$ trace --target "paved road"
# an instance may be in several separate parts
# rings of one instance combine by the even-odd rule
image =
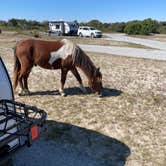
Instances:
[[[106,40],[112,40],[119,41],[128,42],[132,43],[139,44],[153,48],[157,49],[164,50],[166,51],[166,42],[156,41],[157,40],[144,39],[133,37],[128,36],[124,34],[118,34],[114,33],[116,34],[103,34],[107,37]]]
[[[162,42],[153,40],[146,39],[142,39],[134,37],[125,36],[124,34],[104,34],[108,37],[105,38],[105,40],[111,40],[127,42],[144,45],[145,46],[151,47],[152,49],[133,48],[129,47],[108,46],[90,45],[80,45],[80,46],[83,50],[88,51],[95,52],[112,54],[124,56],[134,57],[139,58],[143,58],[159,60],[166,60],[166,42]]]
[[[133,48],[129,47],[107,46],[90,45],[79,45],[83,50],[91,52],[104,53],[118,55],[131,57],[142,58],[150,59],[161,60],[166,60],[166,51],[162,50],[145,49]]]

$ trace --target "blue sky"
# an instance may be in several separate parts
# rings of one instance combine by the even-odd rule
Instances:
[[[26,0],[0,0],[0,20],[7,20],[13,18],[17,18],[22,19],[43,21],[46,20],[57,20],[61,19],[69,21],[77,20],[79,22],[85,22],[89,21],[93,19],[97,19],[103,22],[107,22],[108,23],[113,22],[135,20],[142,20],[146,18],[150,18],[155,19],[161,21],[166,21],[166,0],[69,0]]]

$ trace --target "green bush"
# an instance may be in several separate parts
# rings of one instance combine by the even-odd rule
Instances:
[[[140,21],[134,21],[127,23],[126,28],[125,26],[124,32],[128,34],[129,35],[135,35],[140,34],[142,27],[142,25]]]
[[[163,26],[159,28],[158,31],[160,34],[166,34],[166,26]]]
[[[154,20],[150,19],[146,19],[142,21],[142,25],[141,34],[148,35],[151,33],[156,33],[159,26],[158,22]]]
[[[116,23],[112,23],[110,27],[110,30],[114,32],[124,32],[124,31],[126,24],[123,22],[118,22]]]
[[[149,35],[151,33],[158,33],[159,23],[157,21],[150,19],[146,19],[142,21],[134,21],[128,22],[124,30],[124,32],[130,35]]]
[[[39,32],[38,30],[33,30],[29,33],[32,34],[33,37],[38,38],[40,37]]]

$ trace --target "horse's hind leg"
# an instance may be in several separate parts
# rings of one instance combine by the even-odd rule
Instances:
[[[24,91],[26,94],[30,94],[30,92],[28,86],[28,79],[31,69],[29,69],[29,71],[23,75],[24,87]]]
[[[21,95],[29,95],[30,93],[29,89],[28,88],[28,84],[27,80],[29,75],[29,73],[27,74],[23,74],[21,73],[19,78],[19,82],[21,89],[21,93],[18,94]]]
[[[18,82],[21,88],[21,93],[18,93],[21,95],[23,93],[24,87],[23,83],[23,79],[19,71],[18,78]]]
[[[21,69],[19,73],[18,79],[21,89],[22,89],[20,95],[28,95],[30,93],[28,88],[28,84],[27,80],[32,67],[27,59],[25,57],[24,61],[21,62]]]
[[[76,78],[79,83],[79,86],[81,90],[83,93],[87,93],[87,92],[84,86],[83,85],[82,80],[79,73],[78,74],[78,69],[77,71],[76,67],[73,67],[71,70],[71,71]]]

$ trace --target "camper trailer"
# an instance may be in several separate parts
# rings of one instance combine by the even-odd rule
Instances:
[[[77,32],[78,28],[77,24],[73,22],[57,21],[51,21],[53,22],[49,22],[49,34],[53,33],[54,34],[59,35],[57,36],[66,35],[77,35]]]

